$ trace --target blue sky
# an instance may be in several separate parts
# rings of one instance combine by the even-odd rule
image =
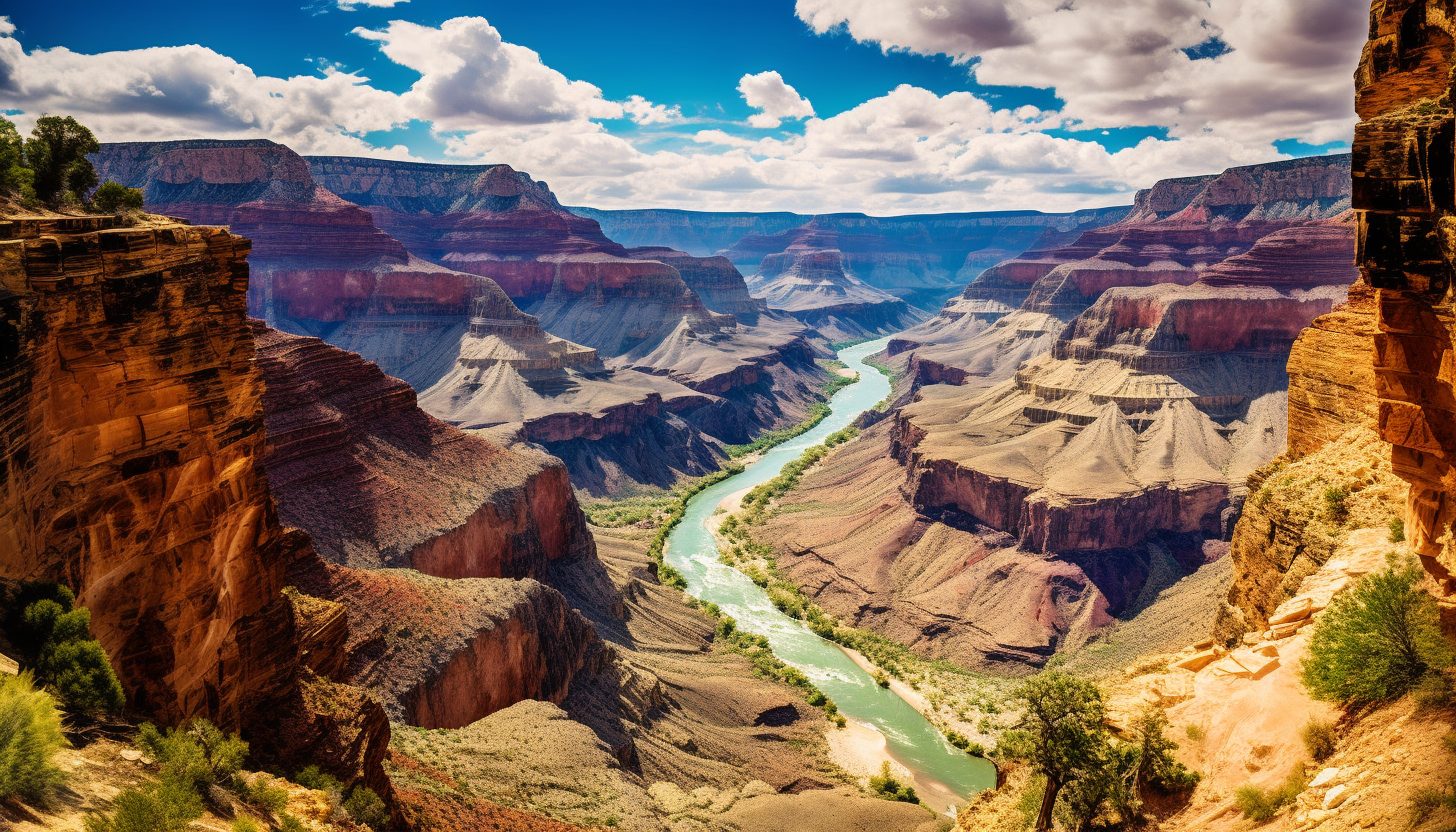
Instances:
[[[1121,201],[1158,178],[1347,147],[1353,116],[1344,88],[1359,51],[1358,16],[1332,12],[1317,26],[1311,4],[1348,5],[1348,0],[1269,0],[1256,20],[1235,0],[1102,0],[1095,19],[1036,0],[775,0],[526,3],[413,0],[380,9],[383,0],[198,4],[163,0],[144,7],[106,2],[30,3],[11,9],[0,37],[0,102],[22,128],[41,111],[74,112],[108,140],[264,135],[301,151],[510,163],[550,182],[567,201],[602,205],[815,210],[967,210],[983,207],[1067,208]],[[1265,43],[1283,15],[1289,20],[1289,55],[1270,64]],[[1136,27],[1149,26],[1164,43],[1150,63]],[[1267,115],[1248,105],[1249,97],[1269,97]],[[113,81],[86,91],[87,75]]]

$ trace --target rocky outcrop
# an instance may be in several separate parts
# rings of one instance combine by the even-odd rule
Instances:
[[[433,418],[418,407],[413,389],[357,356],[315,339],[288,335],[254,322],[253,333],[266,390],[263,400],[268,438],[264,464],[283,522],[307,530],[321,554],[335,563],[358,567],[405,567],[444,577],[534,577],[555,559],[588,556],[594,547],[562,465],[553,458],[526,448],[504,449]]]
[[[291,578],[308,594],[329,598],[346,609],[349,626],[346,649],[349,661],[342,678],[377,695],[392,720],[424,728],[460,728],[525,699],[563,701],[576,674],[596,674],[609,658],[590,623],[570,608],[560,593],[534,580],[470,579],[444,580],[405,570],[362,570],[328,566],[294,572]]]
[[[606,210],[582,207],[570,207],[572,213],[597,221],[608,237],[630,247],[665,247],[701,257],[707,257],[731,248],[745,236],[772,236],[799,226],[811,220],[812,216],[785,212],[706,212],[665,209]]]
[[[751,295],[742,274],[727,258],[720,256],[696,256],[665,247],[640,247],[627,250],[632,258],[656,260],[675,268],[686,283],[711,311],[733,315],[737,320],[752,324],[769,308],[765,302]]]
[[[1378,433],[1390,446],[1394,473],[1410,484],[1405,528],[1414,550],[1448,593],[1456,591],[1456,534],[1456,503],[1450,495],[1456,472],[1456,402],[1446,365],[1450,356],[1453,324],[1450,295],[1456,252],[1456,207],[1450,191],[1456,163],[1451,146],[1453,119],[1448,84],[1456,22],[1445,3],[1417,2],[1375,2],[1371,14],[1371,37],[1356,75],[1357,109],[1362,120],[1355,133],[1355,205],[1360,213],[1359,263],[1363,282],[1374,289],[1378,328],[1373,358],[1379,404]]]
[[[809,250],[792,247],[787,251],[766,256],[749,284],[749,290],[767,303],[770,308],[785,312],[813,327],[832,341],[838,342],[897,332],[915,323],[919,316],[905,301],[869,285],[848,271],[844,254],[837,250]]]
[[[280,525],[261,465],[264,449],[263,385],[245,313],[248,241],[220,229],[151,221],[127,228],[108,217],[0,219],[0,361],[6,393],[0,415],[5,464],[0,480],[0,578],[51,581],[70,585],[91,613],[92,633],[106,649],[136,712],[169,724],[200,715],[247,734],[260,755],[286,761],[307,757],[350,779],[385,788],[380,764],[389,730],[381,712],[365,699],[344,713],[319,708],[316,693],[328,687],[341,702],[359,693],[314,675],[336,663],[323,645],[303,646],[308,628],[280,593],[289,563],[315,558],[307,536]]]

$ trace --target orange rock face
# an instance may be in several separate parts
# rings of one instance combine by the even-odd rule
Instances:
[[[1379,434],[1390,445],[1395,473],[1411,485],[1406,517],[1407,536],[1431,573],[1454,592],[1452,569],[1456,569],[1456,501],[1451,495],[1456,485],[1456,382],[1451,371],[1456,318],[1452,306],[1452,276],[1456,255],[1456,157],[1448,82],[1456,24],[1446,3],[1379,0],[1373,4],[1371,36],[1356,76],[1357,106],[1362,119],[1355,137],[1355,206],[1361,215],[1358,260],[1364,282],[1374,289],[1379,334],[1375,337],[1374,365],[1379,406]]]
[[[306,756],[346,777],[385,787],[380,763],[389,732],[382,711],[365,698],[345,713],[315,710],[317,692],[329,688],[332,703],[363,695],[315,676],[337,665],[341,644],[320,636],[280,593],[289,562],[314,557],[307,536],[281,527],[260,463],[263,453],[263,387],[245,314],[248,241],[221,229],[162,224],[120,229],[112,217],[54,220],[0,220],[0,381],[7,393],[0,402],[4,467],[0,472],[0,579],[56,581],[71,586],[92,615],[92,632],[106,649],[136,712],[171,725],[198,715],[246,733],[257,751],[277,759]]]

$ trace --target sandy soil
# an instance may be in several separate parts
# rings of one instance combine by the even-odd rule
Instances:
[[[834,371],[842,377],[846,378],[857,379],[859,373],[847,367],[843,368],[838,368]]]

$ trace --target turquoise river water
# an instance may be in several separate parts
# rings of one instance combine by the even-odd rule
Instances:
[[[876,369],[863,363],[863,359],[883,349],[888,338],[841,349],[839,359],[859,374],[859,380],[839,391],[831,400],[831,415],[810,431],[769,451],[742,473],[704,490],[690,501],[684,519],[669,537],[664,558],[687,578],[689,595],[717,604],[724,613],[736,619],[739,629],[767,637],[777,657],[802,671],[835,702],[847,719],[872,727],[885,736],[890,754],[913,772],[918,782],[936,784],[964,799],[995,784],[994,766],[952,747],[931,723],[899,696],[883,688],[836,645],[813,634],[802,623],[783,614],[772,605],[764,591],[735,569],[718,562],[717,544],[706,524],[720,502],[729,495],[772,479],[786,465],[889,395],[890,381]]]

